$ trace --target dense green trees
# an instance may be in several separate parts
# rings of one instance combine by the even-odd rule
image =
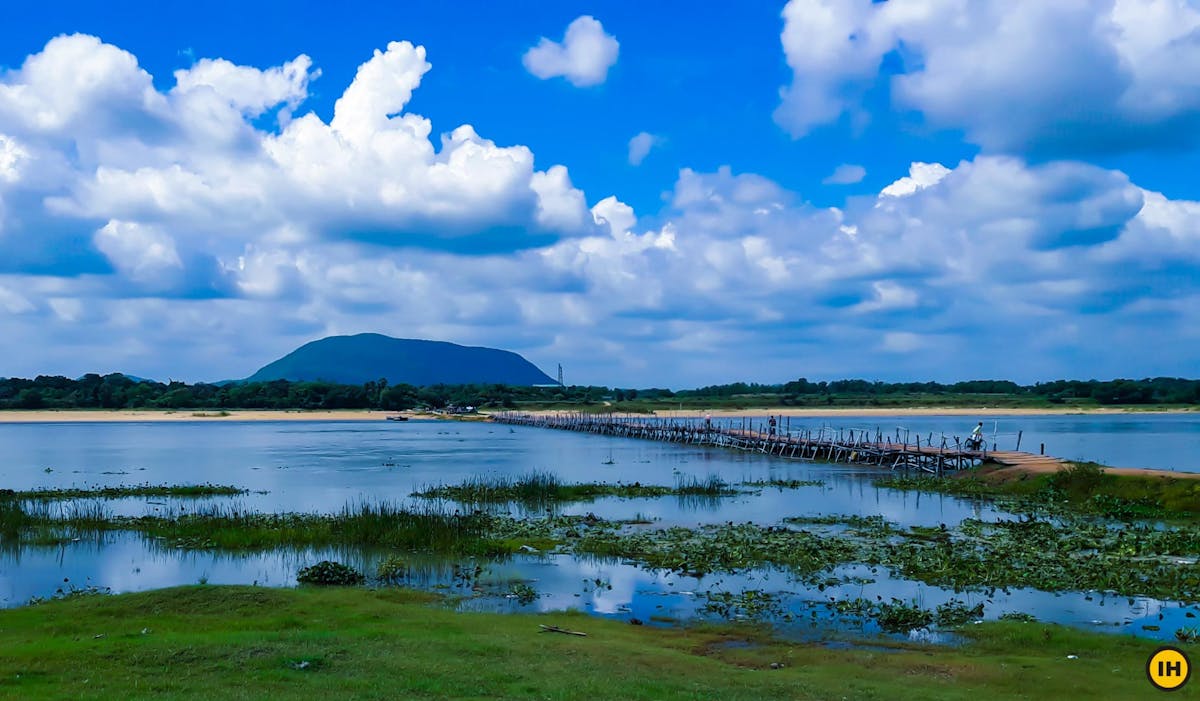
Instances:
[[[1177,378],[1152,378],[1143,380],[1120,379],[1109,381],[1058,381],[1038,384],[1028,389],[1033,393],[1058,401],[1076,398],[1091,398],[1102,404],[1134,404],[1163,403],[1167,404],[1200,403],[1200,381]]]
[[[1086,380],[1063,380],[1024,386],[1008,380],[974,380],[945,384],[934,382],[903,382],[897,383],[875,382],[858,379],[812,382],[805,377],[779,385],[736,383],[675,392],[675,397],[706,398],[725,398],[748,395],[780,395],[780,404],[802,403],[811,404],[812,396],[876,398],[900,395],[1000,395],[1008,397],[1023,397],[1057,403],[1073,400],[1092,400],[1101,404],[1200,404],[1200,381],[1180,378],[1117,379],[1110,381]],[[798,401],[804,397],[810,397],[808,401]]]
[[[199,383],[136,381],[121,374],[102,376],[90,374],[76,380],[55,376],[40,376],[32,380],[15,378],[0,379],[0,409],[330,409],[368,409],[401,410],[421,407],[442,408],[449,405],[491,407],[515,407],[519,401],[596,403],[609,394],[609,389],[598,387],[525,387],[501,385],[437,385],[422,387],[391,385],[384,379],[359,385],[348,385],[323,382],[291,382],[283,380],[218,385]]]
[[[241,409],[380,409],[393,411],[423,407],[442,408],[450,405],[507,408],[530,404],[598,405],[604,401],[668,406],[676,404],[701,405],[707,401],[733,402],[739,397],[759,397],[758,405],[807,405],[839,402],[869,404],[912,397],[999,396],[1053,403],[1088,401],[1103,404],[1200,404],[1200,381],[1179,378],[1119,379],[1108,381],[1063,380],[1024,386],[1008,381],[979,380],[945,384],[932,382],[888,383],[856,379],[814,382],[803,378],[782,384],[735,383],[674,392],[668,389],[612,389],[604,387],[536,387],[501,385],[390,385],[385,379],[358,385],[277,380],[266,382],[215,384],[137,381],[126,376],[90,374],[76,380],[55,376],[0,379],[0,409]]]

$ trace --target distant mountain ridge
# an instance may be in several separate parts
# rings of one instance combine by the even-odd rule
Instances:
[[[344,384],[360,384],[385,378],[391,384],[422,386],[438,384],[500,384],[519,385],[554,384],[554,380],[517,353],[492,348],[463,346],[448,342],[413,339],[400,339],[372,333],[348,336],[333,336],[310,342],[260,369],[244,381],[251,382],[278,380],[301,381],[326,381]]]

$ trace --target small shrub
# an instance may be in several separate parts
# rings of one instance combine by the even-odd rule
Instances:
[[[934,618],[939,626],[947,627],[963,625],[969,621],[981,619],[984,614],[984,606],[982,602],[972,607],[962,601],[954,600],[936,607]]]
[[[516,599],[519,604],[524,605],[531,603],[539,597],[538,592],[531,585],[524,583],[517,583],[512,586],[511,591],[509,596]]]
[[[1080,496],[1092,495],[1105,481],[1106,476],[1102,466],[1093,462],[1076,462],[1065,470],[1060,471],[1052,475],[1049,481],[1051,486],[1069,494]]]
[[[376,570],[376,575],[378,579],[389,583],[395,583],[405,578],[407,574],[408,568],[404,560],[397,556],[393,555],[381,560],[378,564]]]
[[[933,614],[929,611],[925,610],[914,604],[908,604],[894,598],[891,603],[879,603],[879,614],[877,618],[880,627],[886,632],[903,632],[914,629],[928,627],[933,621]]]
[[[311,566],[300,569],[297,576],[298,581],[305,584],[320,585],[347,586],[362,584],[365,580],[365,576],[353,568],[341,563],[326,560]]]

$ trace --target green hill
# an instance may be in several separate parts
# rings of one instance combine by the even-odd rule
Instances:
[[[553,380],[531,363],[516,353],[491,348],[463,346],[447,342],[394,338],[378,334],[359,334],[352,336],[334,336],[311,342],[260,369],[245,381],[252,382],[276,380],[305,381],[321,380],[345,384],[359,384],[385,378],[392,384],[404,383],[419,386],[439,384],[502,384],[519,385],[552,384]]]

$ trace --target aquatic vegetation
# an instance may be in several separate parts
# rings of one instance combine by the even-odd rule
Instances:
[[[555,501],[562,501],[564,485],[555,474],[548,472],[533,472],[518,476],[474,476],[462,483],[452,486],[442,485],[426,488],[413,494],[415,497],[449,499],[466,503],[521,502],[530,503],[545,503]]]
[[[875,480],[875,486],[893,489],[932,492],[972,498],[991,499],[1011,510],[1045,513],[1081,513],[1125,520],[1150,519],[1191,519],[1200,513],[1200,480],[1182,478],[1176,479],[1107,473],[1097,463],[1077,462],[1061,471],[1008,481],[993,481],[987,468],[961,474],[942,477],[926,475],[893,475]]]
[[[1023,612],[1007,612],[998,616],[998,620],[1005,621],[1011,621],[1031,623],[1036,622],[1037,618],[1030,614]]]
[[[874,533],[884,535],[892,532],[892,525],[881,515],[862,516],[858,515],[844,515],[832,514],[830,515],[786,517],[783,521],[790,524],[803,525],[844,525],[855,531]]]
[[[951,627],[962,625],[973,620],[982,620],[984,613],[984,604],[980,602],[973,606],[957,600],[953,600],[937,606],[934,611],[933,617],[938,626]]]
[[[523,582],[513,583],[508,597],[515,599],[521,605],[526,605],[536,600],[539,595],[536,589],[527,583]]]
[[[81,587],[71,582],[68,577],[63,579],[64,585],[58,587],[50,597],[32,597],[26,604],[32,606],[47,602],[101,596],[108,596],[112,594],[111,588],[87,584]]]
[[[733,488],[719,477],[714,475],[710,475],[704,478],[698,478],[694,476],[678,476],[674,489],[669,493],[682,496],[706,496],[713,497],[724,496],[736,493]]]
[[[304,584],[328,586],[348,586],[362,584],[365,580],[365,576],[354,568],[341,563],[325,560],[311,566],[301,568],[297,575],[297,581]]]
[[[781,489],[797,489],[807,487],[821,487],[825,486],[825,482],[821,480],[791,480],[772,479],[768,480],[761,480],[740,482],[740,485],[750,487],[773,487]]]
[[[640,483],[593,483],[563,484],[555,474],[544,472],[534,472],[517,476],[473,477],[457,485],[441,485],[423,488],[411,496],[429,499],[447,499],[469,504],[504,503],[519,503],[534,507],[555,503],[591,501],[601,497],[646,498],[669,496],[723,496],[736,493],[735,489],[717,477],[699,478],[679,478],[674,488]]]
[[[737,572],[770,565],[787,569],[801,581],[819,586],[838,565],[857,563],[887,568],[895,575],[961,591],[1027,587],[1048,591],[1102,591],[1191,602],[1200,600],[1200,569],[1195,560],[1200,551],[1200,532],[1190,529],[1130,525],[1117,530],[1101,522],[1036,520],[964,521],[959,527],[914,528],[903,532],[881,520],[865,519],[862,528],[825,532],[747,524],[733,524],[634,532],[610,528],[593,528],[567,543],[570,551],[633,560],[648,567],[701,575],[716,572]],[[857,517],[818,518],[834,526]]]
[[[7,541],[17,539],[22,531],[29,525],[29,518],[20,503],[0,499],[0,538]]]
[[[403,559],[397,556],[393,555],[385,558],[378,563],[376,567],[376,577],[382,582],[394,584],[404,579],[407,575],[409,570],[408,563]]]
[[[714,572],[734,572],[770,565],[786,567],[798,575],[813,575],[837,563],[851,561],[856,551],[855,545],[846,538],[747,523],[704,526],[695,529],[678,527],[655,531],[623,532],[611,528],[590,529],[570,544],[574,552],[631,559],[650,567],[680,572],[698,576]]]
[[[43,502],[25,502],[0,500],[0,541],[7,545],[26,544],[53,545],[68,541],[95,536],[107,531],[115,530],[120,527],[102,503],[96,501],[47,503]]]
[[[211,548],[234,550],[258,550],[281,547],[303,547],[341,545],[385,547],[400,550],[472,555],[497,555],[516,551],[521,544],[505,540],[508,535],[520,536],[520,529],[504,529],[500,525],[514,520],[480,513],[463,514],[434,508],[412,510],[386,502],[370,503],[348,504],[336,514],[267,514],[239,511],[230,507],[213,505],[192,512],[118,519],[120,527],[140,532],[168,547]]]
[[[975,478],[965,476],[941,477],[926,475],[895,474],[874,480],[874,486],[899,490],[939,493],[975,498],[1001,496],[1001,494],[995,487]]]
[[[875,621],[883,631],[891,633],[904,633],[915,629],[926,628],[936,623],[940,627],[957,627],[969,621],[981,619],[983,615],[983,603],[972,606],[958,600],[952,600],[941,605],[932,611],[924,608],[916,601],[909,602],[894,597],[887,601],[857,597],[850,599],[832,599],[824,603],[827,608],[838,616],[865,621],[870,620]]]
[[[134,497],[194,497],[231,496],[246,494],[248,490],[231,486],[207,484],[189,485],[145,485],[91,487],[89,488],[47,488],[27,490],[0,490],[0,504],[6,501],[51,501],[85,499],[114,499]]]
[[[718,616],[727,620],[777,620],[786,621],[794,618],[784,606],[780,595],[754,589],[749,589],[737,592],[722,591],[704,593],[705,602],[700,609],[703,613]]]
[[[1159,524],[1125,524],[1119,528],[1102,519],[1062,515],[991,521],[968,519],[955,526],[899,528],[878,516],[815,516],[790,518],[785,525],[771,526],[749,523],[651,529],[598,518],[594,514],[524,518],[478,512],[463,513],[433,507],[414,509],[387,503],[350,504],[335,514],[260,514],[217,505],[140,517],[110,517],[99,503],[33,503],[0,502],[0,533],[7,543],[55,543],[84,534],[122,530],[140,533],[156,547],[237,551],[340,546],[387,548],[397,553],[420,552],[445,555],[496,557],[522,552],[553,552],[634,562],[644,567],[701,576],[712,573],[736,573],[758,568],[782,568],[799,581],[819,588],[838,581],[833,570],[842,565],[859,564],[886,569],[893,575],[963,592],[1026,587],[1047,591],[1097,591],[1186,602],[1200,601],[1200,529]],[[404,565],[398,559],[393,575]]]
[[[1106,524],[1078,519],[1060,522],[1027,519],[990,521],[967,520],[941,538],[906,539],[869,545],[864,555],[867,563],[884,565],[900,575],[957,590],[1030,587],[1047,591],[1082,590],[1110,591],[1126,595],[1145,595],[1185,601],[1200,600],[1200,569],[1194,565],[1194,555],[1200,551],[1200,533],[1193,530],[1130,525],[1122,529],[1109,528]]]
[[[875,618],[883,630],[889,632],[905,632],[915,629],[928,627],[934,620],[934,614],[922,608],[914,602],[910,604],[894,597],[890,602],[881,602],[876,605],[877,611]]]
[[[463,565],[455,563],[452,567],[452,580],[457,586],[464,587],[469,587],[473,586],[484,572],[484,568],[480,565]]]

